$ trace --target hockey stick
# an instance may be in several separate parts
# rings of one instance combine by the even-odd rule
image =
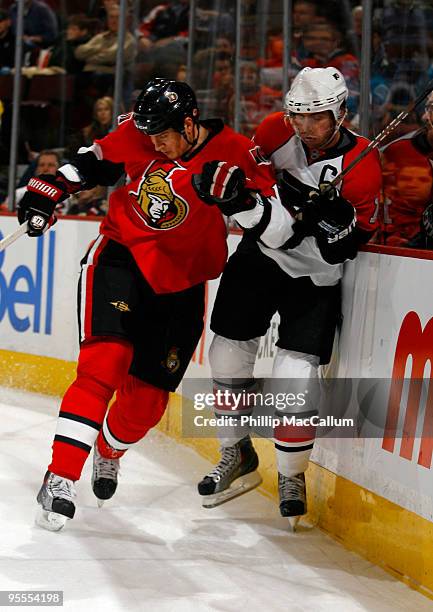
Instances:
[[[0,253],[28,231],[28,221],[19,226],[19,228],[12,233],[7,236],[0,241]]]
[[[396,129],[421,102],[430,94],[433,89],[433,79],[427,85],[423,92],[402,111],[387,125],[351,163],[327,185],[323,192],[325,194],[334,187],[363,159],[373,150],[376,149],[383,140]]]

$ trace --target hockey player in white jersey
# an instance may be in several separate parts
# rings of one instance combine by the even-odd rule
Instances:
[[[355,258],[360,246],[368,241],[375,228],[373,220],[375,203],[381,184],[381,171],[377,151],[371,152],[346,175],[338,187],[329,189],[329,183],[367,147],[369,141],[343,127],[348,91],[342,74],[336,69],[330,68],[306,68],[298,74],[285,98],[284,111],[268,116],[258,128],[254,140],[257,155],[265,163],[272,163],[277,173],[281,199],[294,218],[293,235],[279,248],[268,248],[253,232],[246,230],[237,250],[228,261],[218,290],[211,321],[211,329],[216,333],[210,349],[210,360],[215,389],[234,391],[258,389],[253,374],[260,337],[265,335],[275,311],[281,316],[272,379],[285,379],[290,390],[297,381],[317,381],[319,365],[329,363],[335,332],[341,316],[340,301],[340,280],[344,261]],[[212,507],[248,490],[261,482],[257,472],[258,459],[249,436],[250,427],[237,425],[220,433],[222,457],[219,463],[197,486],[205,507]],[[281,514],[290,518],[292,524],[306,512],[305,472],[314,442],[314,430],[290,431],[285,427],[274,430]],[[306,417],[315,413],[318,407],[311,401],[302,406],[283,411]],[[229,405],[215,411],[217,415],[241,416],[252,412],[251,406],[245,405],[234,412]],[[214,166],[203,167],[203,176],[212,174]],[[265,213],[260,224],[267,223]],[[208,177],[208,184],[213,185],[212,177]]]

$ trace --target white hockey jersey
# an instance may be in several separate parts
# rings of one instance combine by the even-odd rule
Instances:
[[[330,181],[353,161],[368,145],[369,140],[341,127],[341,139],[335,147],[318,151],[309,151],[290,125],[286,125],[283,111],[269,116],[259,126],[253,140],[258,145],[265,156],[270,159],[277,173],[284,173],[284,181],[305,194],[309,187],[316,188],[325,181]],[[357,211],[357,228],[372,233],[376,227],[374,214],[381,187],[381,167],[377,151],[372,151],[350,172],[344,178],[339,187],[341,196],[351,203]],[[323,259],[314,237],[306,236],[294,248],[280,249],[271,249],[259,242],[259,247],[264,254],[275,260],[282,269],[293,277],[310,276],[315,285],[322,286],[335,285],[342,276],[343,264],[330,264]],[[282,202],[289,208],[297,202]]]

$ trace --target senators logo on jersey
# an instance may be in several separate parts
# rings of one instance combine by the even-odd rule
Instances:
[[[128,193],[136,198],[140,214],[148,226],[160,230],[168,230],[178,226],[184,221],[188,214],[188,205],[174,190],[170,178],[170,173],[161,168],[159,168],[151,172],[146,171],[142,179],[139,184],[137,192],[131,191]]]

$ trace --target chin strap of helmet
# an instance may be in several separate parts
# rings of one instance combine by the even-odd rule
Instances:
[[[330,137],[318,148],[322,149],[326,148],[332,141],[340,128],[346,116],[347,112],[347,108],[345,106],[340,108],[339,115],[338,119],[336,120],[333,113],[332,112],[332,116],[334,121],[334,129]]]
[[[197,117],[192,117],[193,121],[193,128],[197,127],[197,135],[190,141],[187,136],[186,132],[185,127],[179,132],[184,139],[190,146],[191,147],[187,150],[189,151],[194,147],[195,147],[199,139],[200,135],[200,125],[199,121]],[[195,128],[194,130],[193,134],[194,132],[195,134]]]

